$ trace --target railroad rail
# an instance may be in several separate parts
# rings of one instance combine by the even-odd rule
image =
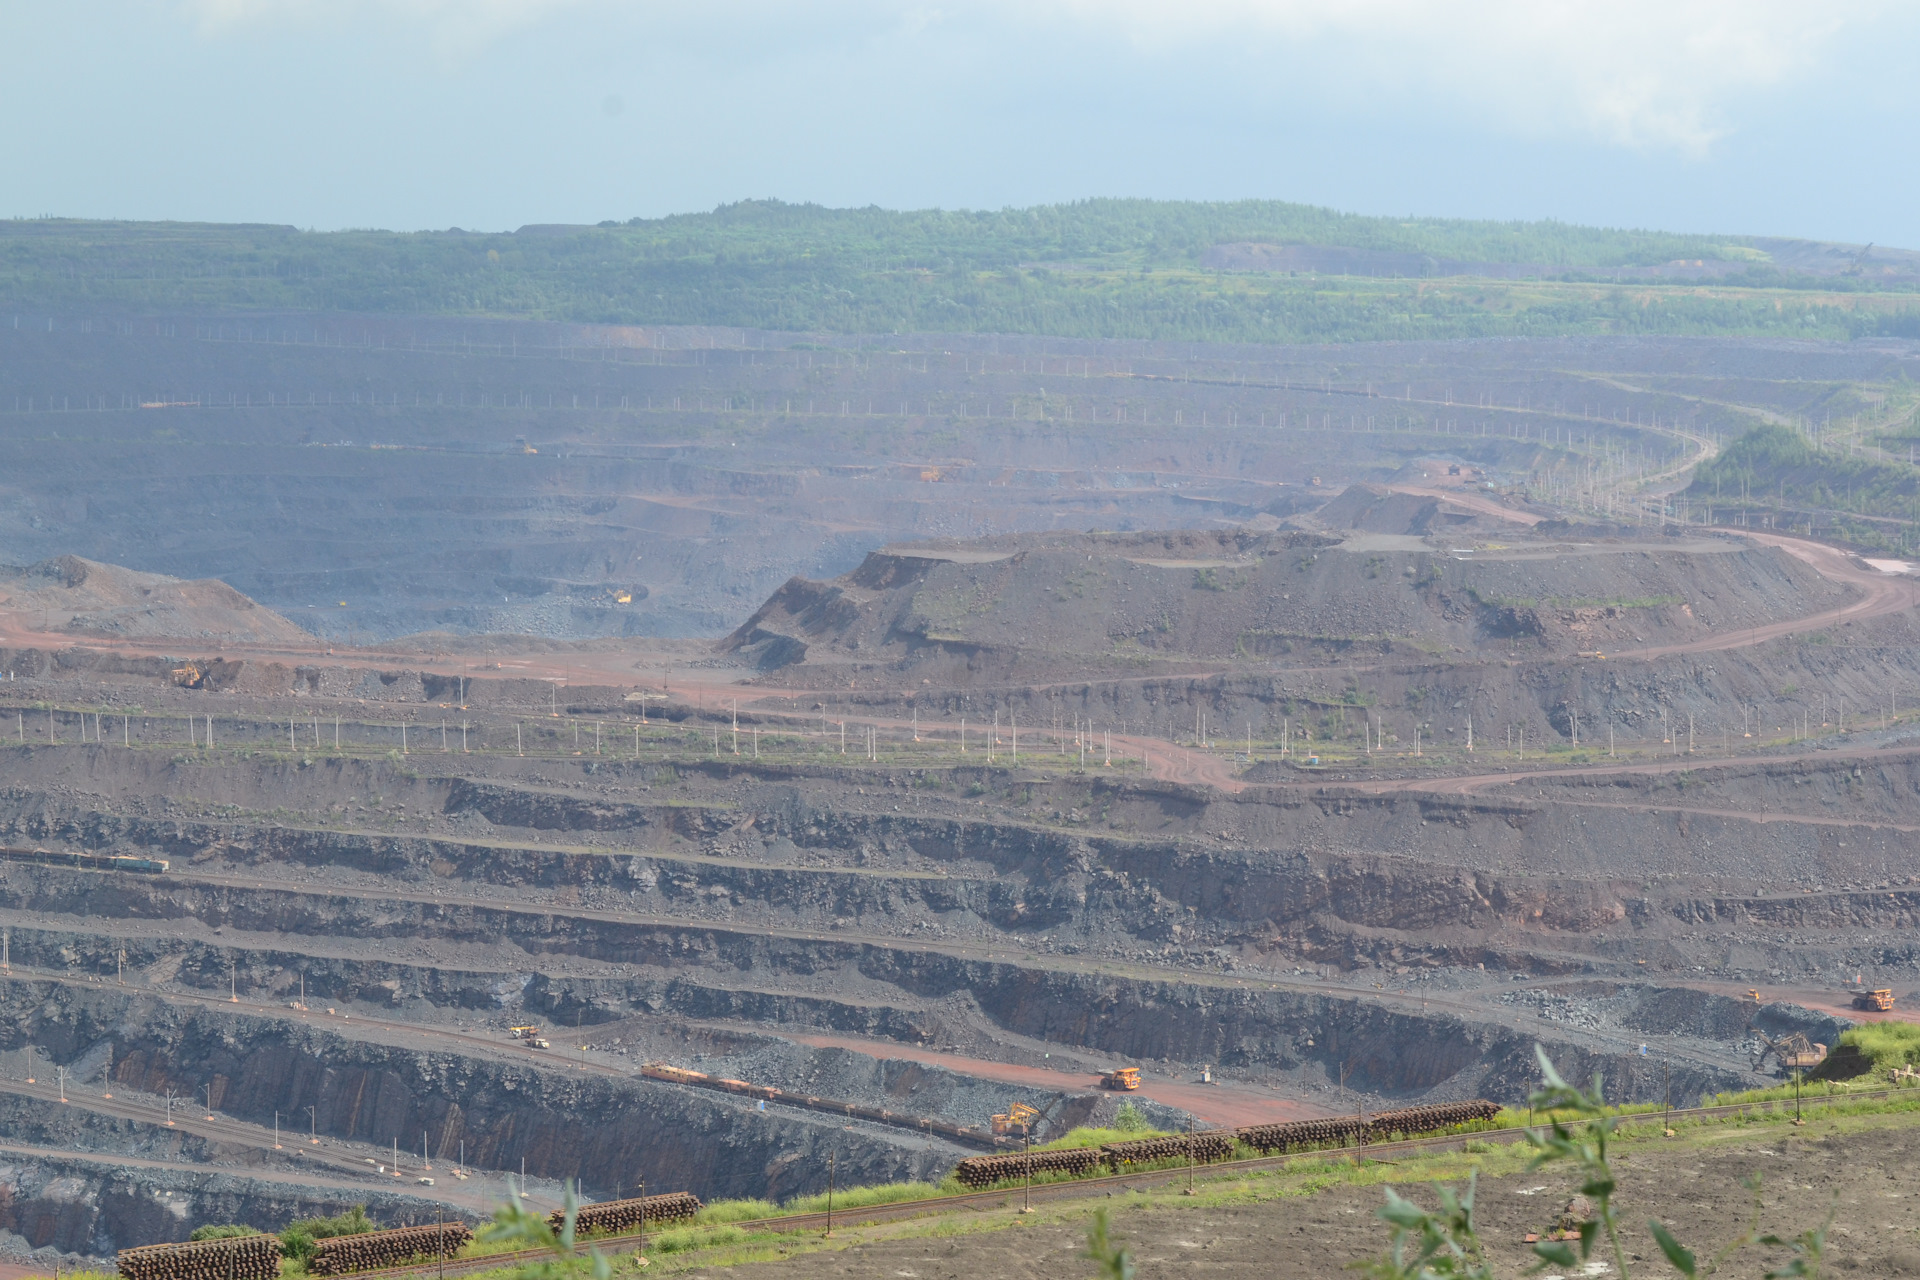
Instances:
[[[1515,1142],[1522,1139],[1530,1126],[1504,1128],[1307,1151],[1207,1164],[1039,1183],[1023,1189],[1016,1183],[1003,1183],[992,1189],[837,1211],[831,1221],[840,1225],[868,1224],[934,1214],[1005,1207],[1016,1194],[1033,1201],[1056,1201],[1107,1196],[1111,1192],[1174,1182],[1202,1169],[1209,1178],[1278,1169],[1310,1159],[1349,1158],[1357,1163],[1390,1155],[1449,1150],[1471,1141]],[[542,1250],[522,1250],[471,1258],[451,1259],[353,1274],[354,1280],[379,1280],[428,1274],[459,1275],[498,1269],[551,1256]],[[1631,1120],[1700,1119],[1791,1110],[1791,1100],[1672,1109],[1625,1118]],[[740,1221],[729,1224],[753,1232],[796,1232],[829,1226],[829,1214],[817,1212]],[[1891,1097],[1906,1090],[1890,1089],[1805,1098],[1800,1105],[1805,1109]],[[641,1244],[638,1233],[600,1237],[589,1243],[606,1254],[634,1252]]]

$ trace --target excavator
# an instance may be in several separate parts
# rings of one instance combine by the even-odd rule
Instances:
[[[991,1117],[991,1129],[994,1134],[999,1135],[1009,1134],[1017,1131],[1023,1134],[1028,1132],[1032,1123],[1040,1114],[1039,1109],[1023,1103],[1014,1102],[1006,1114],[996,1114]]]
[[[1775,1040],[1756,1028],[1749,1028],[1762,1046],[1753,1059],[1752,1070],[1759,1072],[1769,1057],[1775,1058],[1781,1072],[1814,1068],[1827,1058],[1828,1045],[1811,1042],[1803,1033],[1794,1032]]]

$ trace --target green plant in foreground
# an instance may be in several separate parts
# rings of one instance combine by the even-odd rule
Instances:
[[[1477,1173],[1469,1175],[1465,1196],[1456,1196],[1451,1187],[1439,1189],[1440,1209],[1432,1213],[1399,1196],[1391,1187],[1386,1188],[1387,1204],[1378,1214],[1394,1228],[1390,1253],[1365,1267],[1366,1274],[1383,1280],[1492,1280],[1492,1272],[1483,1258],[1473,1218]]]
[[[1111,1240],[1107,1210],[1103,1207],[1096,1211],[1088,1232],[1088,1248],[1084,1256],[1092,1260],[1102,1280],[1133,1280],[1137,1269],[1128,1251]]]
[[[1630,1274],[1614,1203],[1618,1184],[1608,1158],[1608,1145],[1622,1116],[1606,1105],[1599,1076],[1586,1091],[1565,1083],[1542,1048],[1535,1046],[1544,1085],[1529,1098],[1531,1107],[1554,1115],[1549,1127],[1528,1130],[1526,1140],[1536,1151],[1528,1169],[1564,1161],[1576,1164],[1583,1179],[1578,1191],[1592,1204],[1592,1214],[1578,1226],[1578,1241],[1542,1241],[1532,1246],[1543,1267],[1572,1268],[1587,1261],[1604,1235],[1612,1257],[1612,1269],[1623,1280]],[[1390,1252],[1363,1267],[1376,1280],[1493,1280],[1473,1219],[1477,1176],[1470,1174],[1464,1196],[1442,1187],[1438,1211],[1427,1211],[1386,1188],[1387,1202],[1378,1215],[1392,1227]],[[1748,1230],[1704,1264],[1657,1220],[1649,1220],[1648,1229],[1672,1268],[1689,1278],[1712,1274],[1738,1250],[1752,1243],[1791,1249],[1792,1257],[1783,1268],[1765,1273],[1768,1280],[1818,1276],[1831,1220],[1790,1240],[1758,1233],[1760,1183],[1755,1177],[1744,1184],[1755,1194],[1755,1220]]]
[[[1120,1105],[1111,1127],[1123,1133],[1136,1134],[1148,1130],[1150,1126],[1144,1113],[1130,1100]]]
[[[590,1247],[584,1255],[574,1249],[578,1198],[572,1181],[565,1183],[564,1214],[561,1228],[557,1233],[544,1216],[531,1212],[521,1204],[513,1179],[508,1179],[509,1200],[496,1211],[493,1221],[482,1228],[480,1235],[482,1242],[543,1251],[545,1258],[520,1265],[518,1274],[531,1280],[568,1280],[589,1275],[594,1280],[610,1280],[611,1266],[597,1248]]]

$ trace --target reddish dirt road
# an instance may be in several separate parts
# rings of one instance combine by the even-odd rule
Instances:
[[[1346,782],[1317,779],[1271,785],[1329,787],[1373,794],[1395,791],[1417,791],[1454,795],[1471,795],[1495,787],[1555,778],[1591,779],[1619,775],[1653,775],[1696,770],[1706,765],[1737,763],[1740,758],[1706,758],[1696,755],[1611,766],[1586,766],[1546,769],[1527,769],[1522,765],[1509,772],[1408,779],[1376,779]],[[1900,747],[1864,747],[1851,751],[1824,750],[1743,758],[1772,765],[1807,761],[1829,762],[1840,759],[1886,760],[1908,758],[1920,753],[1920,748]],[[1757,822],[1770,820],[1820,822],[1826,819],[1787,812],[1771,814],[1760,811],[1744,811],[1737,815]],[[1866,824],[1896,830],[1908,830],[1895,824]],[[1645,802],[1618,807],[1645,809]],[[1847,819],[1837,819],[1847,825],[1862,825]]]
[[[811,704],[822,691],[759,687],[741,690],[736,672],[688,670],[689,653],[671,651],[685,642],[665,642],[665,646],[496,656],[433,654],[376,648],[350,649],[317,644],[309,647],[217,645],[212,651],[223,656],[293,664],[324,663],[364,666],[395,666],[475,680],[522,679],[657,690],[694,704],[717,706],[745,691],[764,716],[768,700],[791,696]],[[1621,652],[1611,660],[1646,659],[1731,649],[1920,607],[1920,579],[1881,573],[1856,563],[1849,553],[1823,544],[1776,533],[1752,532],[1742,535],[1759,544],[1777,547],[1860,594],[1841,608],[1683,643]],[[1228,758],[1144,736],[1115,736],[1114,747],[1143,762],[1147,773],[1157,779],[1236,792],[1244,789]],[[0,645],[23,648],[84,647],[128,656],[169,658],[207,650],[184,641],[102,640],[39,630],[22,613],[0,609]],[[1520,524],[1535,524],[1542,518],[1467,492],[1438,487],[1392,486],[1393,492],[1444,499]],[[1366,789],[1419,789],[1460,792],[1561,771],[1384,783],[1348,783]],[[843,715],[849,725],[875,725],[897,730],[910,724],[902,718]],[[1639,770],[1669,766],[1632,766]]]
[[[1519,511],[1488,498],[1462,489],[1398,485],[1389,485],[1386,492],[1432,498],[1518,524],[1530,526],[1540,523],[1544,517],[1529,512]]]
[[[1268,1094],[1247,1086],[1231,1084],[1210,1085],[1154,1078],[1143,1073],[1139,1096],[1190,1112],[1211,1125],[1234,1126],[1290,1121],[1330,1114],[1312,1104]],[[851,1038],[789,1034],[791,1040],[821,1048],[839,1048],[878,1058],[910,1060],[979,1078],[1004,1081],[1009,1084],[1069,1093],[1097,1091],[1097,1074],[1009,1064],[888,1043],[882,1045]]]
[[[1772,533],[1749,532],[1742,536],[1762,545],[1773,546],[1811,566],[1824,577],[1859,590],[1860,598],[1840,608],[1676,645],[1660,646],[1620,652],[1619,658],[1651,658],[1684,653],[1717,651],[1746,647],[1782,637],[1825,629],[1830,626],[1896,613],[1920,606],[1920,579],[1881,573],[1857,564],[1852,554],[1823,544]]]

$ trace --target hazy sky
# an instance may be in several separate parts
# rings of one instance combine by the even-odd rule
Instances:
[[[1489,216],[1819,237],[1920,247],[1920,169],[1914,161],[1920,4],[1759,0],[979,0],[932,4],[894,0],[457,0],[1,0],[0,214],[283,222],[307,227],[498,228],[699,210],[749,196],[844,205],[994,207],[1107,195],[1195,198],[1273,197],[1366,212]]]

